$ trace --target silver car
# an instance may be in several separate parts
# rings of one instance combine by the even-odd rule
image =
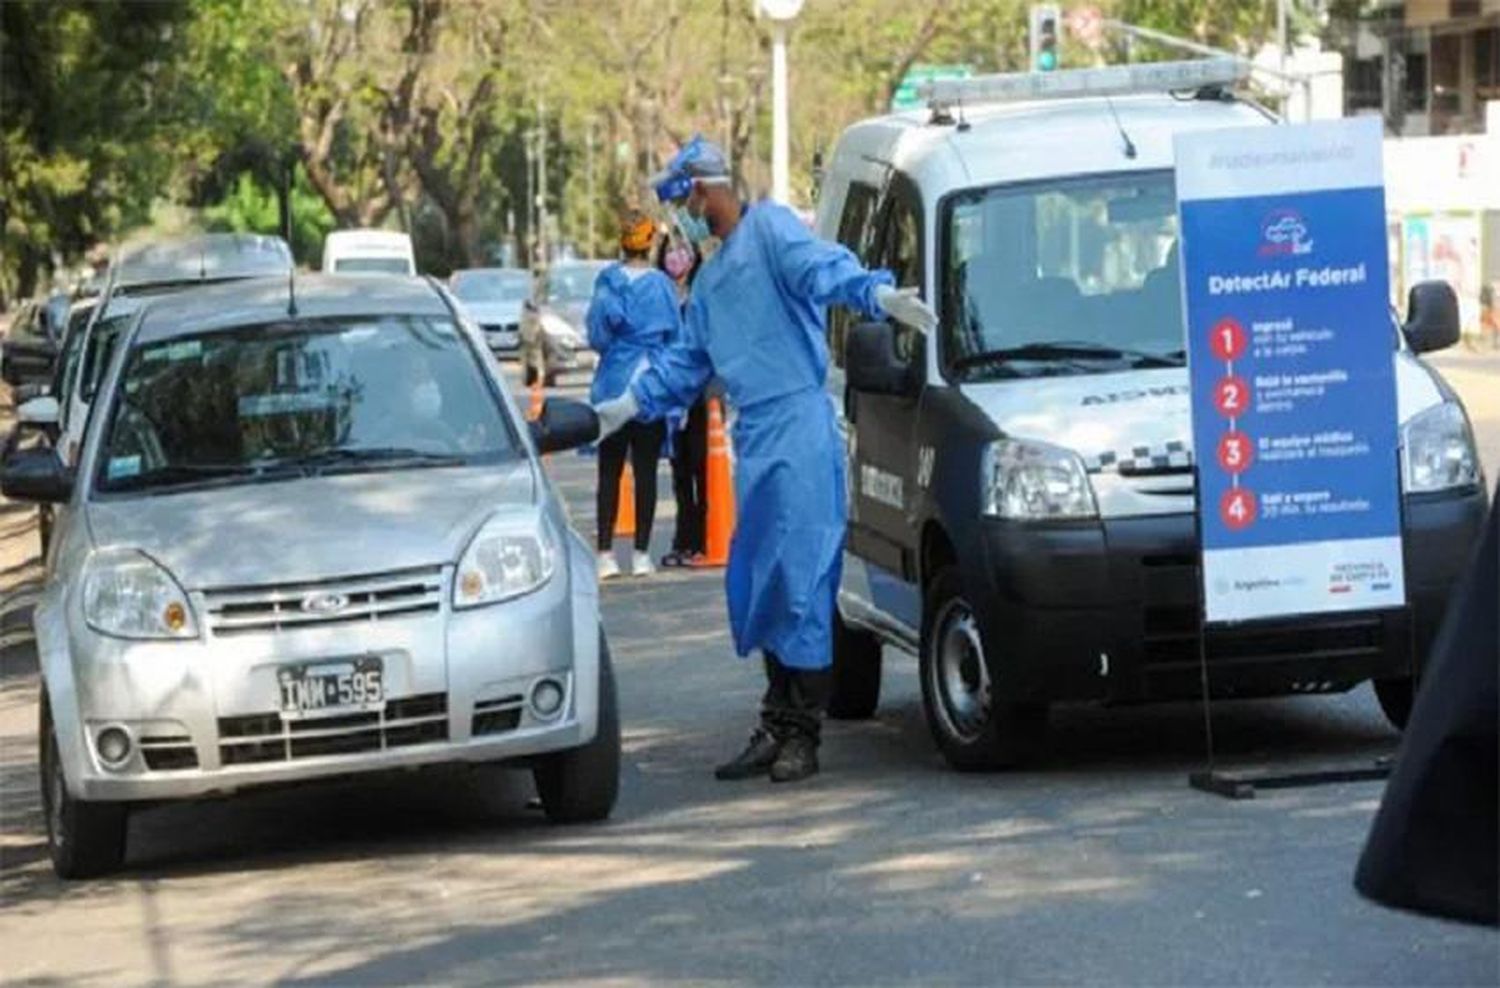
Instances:
[[[107,872],[124,861],[127,813],[134,804],[226,793],[258,786],[441,763],[509,762],[531,767],[545,813],[556,822],[596,820],[609,814],[617,794],[619,727],[609,656],[600,623],[594,553],[572,530],[537,455],[594,439],[598,423],[586,405],[552,401],[537,424],[526,427],[478,330],[434,281],[381,276],[359,281],[314,276],[243,281],[151,302],[136,316],[110,362],[74,473],[47,448],[13,452],[0,475],[7,497],[58,504],[54,553],[33,619],[42,675],[40,761],[52,859],[64,878]]]

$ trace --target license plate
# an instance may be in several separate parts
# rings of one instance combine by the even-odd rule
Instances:
[[[376,657],[367,657],[353,660],[283,666],[277,672],[282,718],[289,720],[382,710],[385,704],[382,660]]]
[[[492,331],[487,334],[490,347],[513,348],[519,345],[519,334],[515,331]]]

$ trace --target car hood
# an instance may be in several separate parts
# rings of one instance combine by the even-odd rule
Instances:
[[[462,302],[463,308],[474,321],[482,325],[514,325],[521,321],[522,304],[518,302],[497,301],[495,302]]]
[[[529,462],[508,465],[358,473],[90,503],[86,513],[95,547],[139,549],[168,567],[187,590],[313,581],[456,562],[474,531],[496,507],[532,504],[538,494]]]
[[[1024,379],[966,384],[961,390],[1009,437],[1041,441],[1072,450],[1090,464],[1102,457],[1131,458],[1139,448],[1158,455],[1170,446],[1191,452],[1193,446],[1189,381],[1186,369],[1172,368],[1065,377]],[[1398,418],[1402,424],[1443,399],[1428,370],[1409,354],[1400,350],[1393,356],[1398,402]]]

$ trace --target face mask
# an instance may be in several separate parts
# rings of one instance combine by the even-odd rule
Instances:
[[[436,383],[429,381],[418,385],[413,389],[410,399],[412,410],[419,417],[426,419],[433,419],[438,417],[442,408],[442,398],[440,390]]]
[[[664,269],[669,276],[675,280],[683,277],[691,270],[693,259],[692,251],[682,247],[672,247],[666,252],[663,262]]]
[[[689,241],[695,243],[700,243],[712,235],[708,222],[704,218],[694,215],[685,205],[675,209],[675,219],[677,224]]]

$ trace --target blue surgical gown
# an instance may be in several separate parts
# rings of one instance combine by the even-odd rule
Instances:
[[[848,249],[815,238],[791,211],[773,202],[751,207],[717,253],[703,265],[693,285],[682,342],[652,355],[651,366],[633,387],[644,417],[656,419],[692,402],[712,375],[720,376],[736,413],[733,433],[737,519],[725,581],[729,618],[737,653],[744,657],[759,648],[793,669],[820,669],[830,666],[833,610],[839,583],[847,510],[844,448],[825,383],[829,358],[825,326],[825,307],[838,304],[878,317],[875,288],[892,280],[886,271],[868,272]]]
[[[604,270],[597,278],[593,296],[585,318],[590,346],[600,355],[591,387],[590,399],[596,404],[623,395],[637,367],[649,354],[681,339],[681,309],[675,285],[665,273],[654,268],[632,270],[617,262]]]

